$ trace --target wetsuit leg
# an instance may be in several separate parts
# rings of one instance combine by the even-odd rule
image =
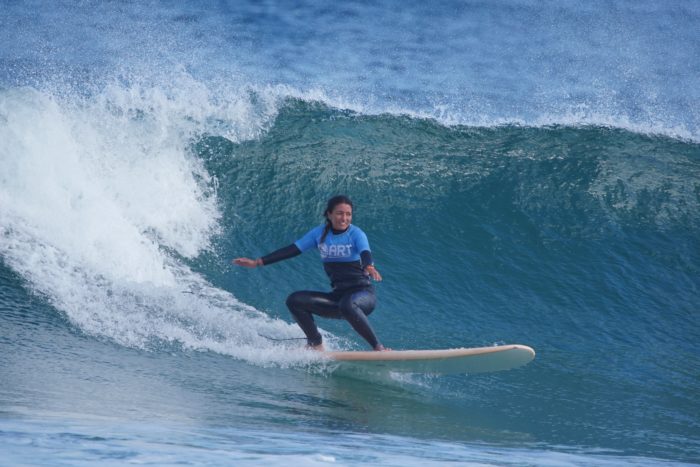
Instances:
[[[339,319],[343,318],[338,302],[338,296],[333,294],[313,291],[298,291],[291,294],[286,301],[287,306],[295,319],[307,337],[307,341],[310,346],[315,346],[322,343],[322,338],[315,323],[312,313],[328,318]]]
[[[361,290],[347,293],[340,299],[339,305],[342,316],[350,323],[354,330],[364,338],[370,345],[373,349],[377,346],[379,342],[367,318],[367,317],[374,309],[376,302],[376,298],[373,290]]]

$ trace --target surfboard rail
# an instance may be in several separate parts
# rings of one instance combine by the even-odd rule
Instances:
[[[423,350],[358,351],[327,351],[323,353],[325,358],[346,364],[376,368],[382,368],[390,371],[420,373],[448,374],[463,373],[479,373],[511,369],[527,364],[535,358],[535,350],[528,346],[519,344],[504,345],[472,348],[462,348]]]

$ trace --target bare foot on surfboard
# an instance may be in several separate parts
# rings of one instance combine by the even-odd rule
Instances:
[[[307,344],[305,348],[308,350],[323,351],[325,351],[323,344],[321,344],[314,346],[308,345]]]

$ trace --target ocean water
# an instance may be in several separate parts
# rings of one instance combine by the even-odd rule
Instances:
[[[0,2],[0,348],[0,465],[186,464],[206,465],[675,465],[700,463],[700,59],[700,4],[691,1],[523,2],[182,2]],[[233,256],[258,256],[288,244],[320,222],[326,199],[337,193],[347,193],[355,202],[354,223],[367,231],[383,282],[377,286],[379,305],[370,320],[384,344],[398,349],[527,344],[537,350],[536,360],[521,369],[481,375],[350,375],[307,352],[283,302],[290,291],[329,287],[315,252],[255,271],[230,266]],[[366,346],[344,321],[320,321],[329,348],[362,349]]]

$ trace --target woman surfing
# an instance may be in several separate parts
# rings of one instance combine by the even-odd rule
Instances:
[[[231,261],[235,264],[250,268],[267,265],[294,257],[313,248],[319,249],[325,271],[331,282],[332,292],[306,291],[295,291],[287,298],[286,303],[293,317],[306,335],[308,347],[317,350],[324,350],[322,339],[314,320],[313,314],[327,318],[347,320],[356,331],[377,351],[387,350],[378,340],[367,318],[374,309],[376,302],[375,291],[370,279],[381,282],[382,278],[374,265],[367,236],[359,227],[352,225],[353,204],[347,196],[339,195],[329,199],[324,213],[325,223],[312,229],[294,243],[257,259],[237,258]]]

